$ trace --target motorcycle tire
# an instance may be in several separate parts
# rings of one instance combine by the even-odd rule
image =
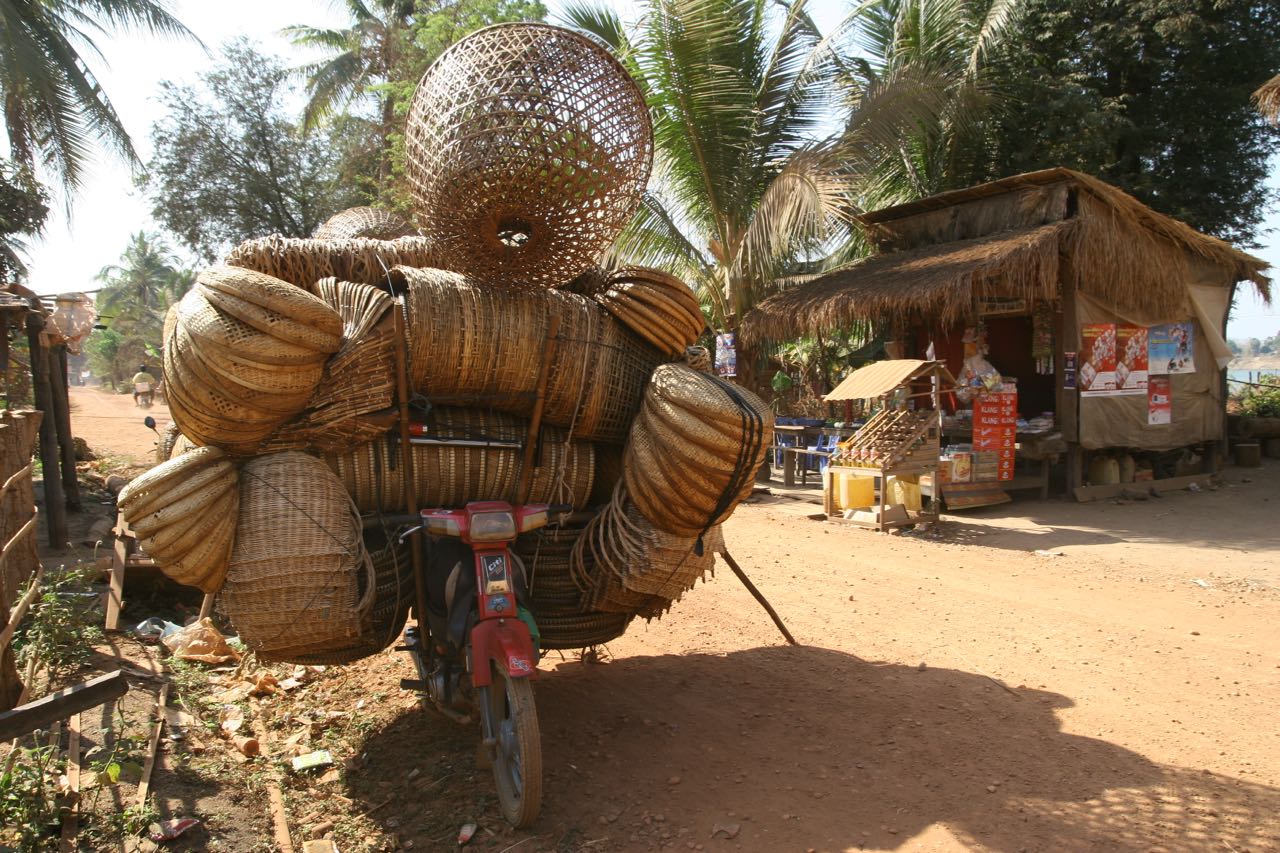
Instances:
[[[500,808],[506,820],[515,828],[527,828],[537,819],[541,807],[543,772],[540,734],[532,685],[528,679],[514,679],[495,667],[491,685],[483,691],[482,710],[486,731],[492,732],[495,740],[493,767]]]

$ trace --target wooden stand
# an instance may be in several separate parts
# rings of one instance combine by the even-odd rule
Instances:
[[[940,429],[937,413],[928,411],[914,412],[903,409],[886,409],[877,414],[851,439],[837,448],[833,459],[859,458],[880,460],[880,463],[831,464],[824,479],[824,510],[829,517],[884,532],[888,529],[939,520],[939,496],[937,490]],[[873,479],[876,517],[874,522],[842,518],[836,497],[837,481],[840,474]],[[920,511],[906,511],[905,517],[889,518],[885,487],[890,477],[917,477],[917,482],[922,475],[928,475],[930,482],[921,485],[922,507]],[[928,495],[928,509],[923,509],[923,498]]]
[[[120,614],[123,608],[123,593],[126,570],[132,567],[156,568],[156,564],[152,559],[138,550],[137,539],[124,517],[123,513],[119,513],[116,526],[113,531],[115,539],[106,614],[105,627],[107,631],[119,631]]]

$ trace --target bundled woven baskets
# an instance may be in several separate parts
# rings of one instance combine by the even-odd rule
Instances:
[[[255,458],[245,463],[242,470],[238,530],[219,604],[245,643],[264,660],[289,661],[325,654],[339,654],[361,641],[376,599],[377,584],[373,564],[362,539],[360,519],[342,485],[320,460],[302,453],[284,452]]]
[[[736,385],[684,365],[670,364],[656,368],[645,393],[641,411],[631,431],[624,459],[623,482],[632,502],[657,529],[677,535],[695,537],[727,518],[740,501],[750,495],[756,474],[772,441],[773,415],[761,399]]]
[[[413,97],[406,133],[409,183],[427,236],[439,246],[441,267],[464,273],[489,286],[555,286],[569,281],[593,264],[632,217],[646,185],[652,160],[652,126],[642,93],[617,60],[602,46],[576,33],[539,23],[502,24],[479,30],[448,48],[425,73]]]
[[[207,593],[215,593],[222,587],[233,545],[239,501],[238,476],[235,464],[219,448],[205,447],[196,449],[154,467],[124,487],[118,497],[118,507],[143,548],[167,577],[179,583],[197,587]]]
[[[608,276],[608,288],[594,297],[611,314],[664,355],[679,356],[702,335],[706,324],[696,297],[691,289],[678,279],[658,270],[640,267],[624,267]]]
[[[364,206],[350,208],[337,213],[316,229],[313,235],[314,239],[329,241],[362,238],[382,240],[393,240],[404,237],[417,236],[417,230],[399,215],[387,210]]]
[[[591,492],[594,469],[594,447],[586,441],[566,441],[564,430],[545,426],[540,437],[541,456],[537,457],[527,496],[515,495],[520,478],[527,421],[513,416],[475,410],[442,408],[433,410],[423,427],[424,439],[451,443],[412,445],[412,451],[418,499],[421,506],[457,507],[474,500],[515,500],[519,502],[564,503],[584,507]],[[363,512],[398,511],[405,507],[400,449],[382,439],[343,453],[330,453],[322,457]]]
[[[278,426],[301,411],[322,377],[328,355],[339,350],[343,324],[337,312],[320,300],[278,279],[243,269],[224,267],[204,271],[174,312],[165,338],[164,367],[166,392],[172,416],[184,435],[200,445],[215,445],[239,453],[252,453]]]
[[[388,270],[398,265],[413,267],[439,267],[440,260],[431,243],[422,237],[403,237],[392,240],[360,238],[333,240],[288,238],[273,236],[246,241],[233,250],[226,259],[226,265],[250,269],[270,275],[309,291],[322,279],[330,278],[370,285],[386,284]]]
[[[557,291],[509,291],[483,287],[459,275],[439,270],[397,268],[392,275],[398,286],[407,289],[411,381],[413,388],[439,404],[488,408],[528,416],[534,408],[541,364],[553,315],[558,322],[555,350],[546,382],[543,418],[548,423],[572,429],[573,437],[622,443],[638,408],[646,381],[663,356],[637,339],[593,301],[579,295]]]

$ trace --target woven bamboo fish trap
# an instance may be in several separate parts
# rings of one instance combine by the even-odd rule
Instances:
[[[591,520],[571,552],[571,568],[574,579],[583,590],[583,601],[598,611],[627,613],[649,618],[659,616],[709,572],[714,571],[714,555],[725,548],[719,525],[712,526],[701,537],[673,535],[658,529],[642,515],[626,493],[625,487],[619,486],[608,505]]]
[[[553,315],[558,321],[556,346],[546,384],[543,421],[571,429],[573,437],[622,443],[637,411],[649,375],[663,357],[633,336],[594,302],[579,295],[551,290],[501,290],[483,287],[455,273],[438,270],[396,268],[392,278],[406,290],[411,382],[414,389],[437,404],[482,407],[528,416],[534,408],[543,354]]]
[[[540,23],[494,25],[477,31],[448,48],[427,71],[414,94],[406,132],[409,182],[426,234],[440,249],[440,265],[494,286],[553,286],[568,282],[592,265],[616,238],[636,210],[648,180],[652,158],[652,126],[642,93],[618,61],[604,48],[579,34]]]
[[[398,214],[387,210],[364,206],[350,208],[337,213],[316,229],[312,238],[320,240],[341,240],[363,238],[382,240],[393,240],[404,237],[417,236],[417,230]]]
[[[442,261],[429,241],[421,237],[404,237],[392,240],[382,240],[362,238],[335,240],[302,239],[273,236],[245,241],[229,254],[226,260],[227,265],[255,270],[288,282],[310,292],[320,280],[330,278],[370,285],[386,285],[387,271],[398,265],[413,267],[439,267]]]
[[[219,605],[233,623],[242,640],[264,660],[290,661],[298,657],[342,652],[359,642],[368,625],[378,590],[373,565],[361,536],[361,521],[342,485],[320,460],[302,453],[286,452],[253,458],[242,467],[238,529]]]
[[[414,597],[414,580],[408,543],[401,543],[379,531],[365,533],[365,545],[370,555],[373,568],[374,595],[373,602],[364,618],[359,636],[348,646],[334,650],[319,652],[289,652],[290,662],[311,665],[333,665],[348,664],[382,651],[396,641],[403,629]]]
[[[165,575],[176,582],[197,587],[207,593],[216,593],[223,585],[235,535],[239,495],[237,467],[221,449],[209,447],[197,449],[156,466],[128,484],[119,494],[118,506],[126,521],[137,535],[143,548]]]
[[[679,356],[700,337],[706,325],[700,306],[692,290],[680,280],[658,270],[639,267],[625,267],[609,275],[607,289],[594,297],[611,314],[664,355]]]
[[[773,415],[761,399],[736,385],[684,365],[670,364],[656,368],[645,393],[641,411],[631,431],[624,459],[623,481],[631,501],[654,526],[668,533],[696,537],[727,518],[752,491],[755,475],[772,441]]]
[[[537,456],[527,495],[515,495],[523,462],[522,444],[527,434],[528,421],[514,416],[477,410],[440,408],[433,410],[426,420],[423,438],[451,442],[447,444],[413,444],[412,453],[420,506],[458,507],[475,500],[505,500],[569,504],[584,508],[591,492],[594,469],[594,447],[589,441],[567,440],[565,430],[544,426],[539,441],[541,456]],[[400,450],[384,439],[341,453],[327,453],[323,458],[362,512],[399,511],[405,507]]]
[[[395,396],[395,324],[391,311],[396,302],[390,295],[369,285],[325,279],[316,284],[316,295],[340,314],[343,325],[342,348],[325,364],[322,377],[308,401],[304,412],[281,428],[261,447],[264,452],[301,448],[337,452],[370,442],[387,432],[385,424],[371,423],[361,417],[393,406]]]
[[[187,438],[200,445],[216,445],[241,454],[250,454],[283,423],[301,412],[323,377],[325,362],[341,345],[342,319],[336,311],[319,299],[283,281],[246,269],[223,267],[205,271],[179,304],[167,326],[163,362],[168,402],[175,422]]]

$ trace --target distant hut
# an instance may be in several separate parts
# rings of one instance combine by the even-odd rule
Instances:
[[[742,332],[746,339],[785,339],[846,328],[860,321],[876,322],[897,340],[899,357],[923,358],[931,348],[956,376],[963,375],[975,328],[985,331],[990,363],[1017,382],[1020,417],[1044,422],[1048,412],[1067,452],[1069,488],[1082,483],[1082,451],[1115,448],[1159,452],[1225,438],[1225,368],[1231,356],[1223,334],[1236,283],[1250,281],[1269,302],[1267,263],[1154,211],[1121,190],[1082,173],[1056,168],[1016,176],[861,215],[860,222],[876,251],[872,256],[797,285],[760,303],[744,320]],[[1152,364],[1153,387],[1171,391],[1170,423],[1152,412],[1163,401],[1149,399],[1147,375],[1128,366],[1101,370],[1110,364],[1092,364],[1089,347],[1106,328],[1135,345],[1168,324],[1174,324],[1186,351],[1177,365]]]

